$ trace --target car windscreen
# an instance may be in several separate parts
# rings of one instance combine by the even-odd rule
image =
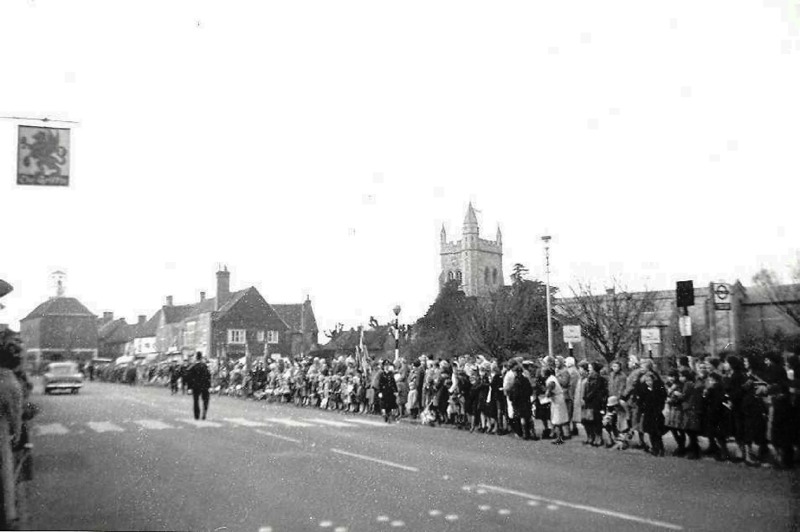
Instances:
[[[49,373],[56,375],[74,375],[77,371],[75,366],[71,365],[61,365],[57,366],[50,366]]]

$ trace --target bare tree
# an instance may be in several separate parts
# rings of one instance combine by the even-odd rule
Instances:
[[[566,323],[580,324],[582,336],[609,362],[626,353],[636,343],[642,327],[647,327],[652,322],[655,308],[655,292],[647,290],[640,292],[631,292],[616,279],[612,279],[611,286],[606,287],[604,294],[594,294],[590,283],[579,282],[576,287],[570,287],[573,297],[559,300],[556,305],[557,311]]]
[[[791,279],[791,284],[781,284],[780,279],[775,273],[764,268],[753,277],[753,282],[764,290],[771,303],[783,314],[799,326],[800,326],[800,262],[793,267],[790,275]]]

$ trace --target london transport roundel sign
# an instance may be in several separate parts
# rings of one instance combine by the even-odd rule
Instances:
[[[731,306],[730,297],[731,293],[729,285],[725,283],[715,283],[712,288],[714,299],[715,310],[730,310]]]

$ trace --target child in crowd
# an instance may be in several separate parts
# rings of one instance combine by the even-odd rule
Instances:
[[[664,423],[666,428],[670,431],[678,446],[674,454],[676,456],[684,456],[686,453],[686,436],[683,430],[684,425],[682,404],[683,398],[683,389],[686,381],[685,377],[681,378],[678,370],[672,370],[667,377],[666,382],[667,394],[666,405],[664,411]]]

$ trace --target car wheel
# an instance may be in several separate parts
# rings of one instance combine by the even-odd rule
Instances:
[[[73,388],[72,391],[73,394],[78,394],[79,390],[78,388]]]
[[[49,395],[50,394],[50,390],[48,389],[44,389],[44,393],[45,395]]]

